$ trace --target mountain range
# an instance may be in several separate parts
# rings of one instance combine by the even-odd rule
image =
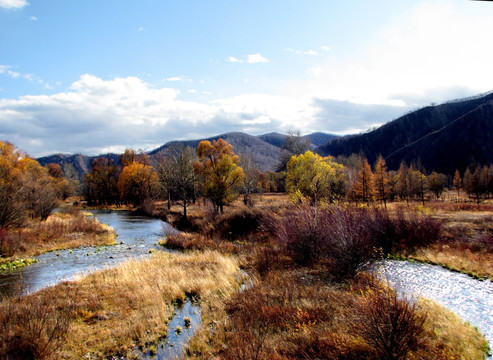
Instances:
[[[427,106],[404,115],[397,119],[389,122],[370,132],[340,137],[336,135],[319,132],[305,135],[310,149],[319,154],[336,156],[341,155],[349,156],[353,153],[360,153],[366,156],[371,164],[375,163],[377,157],[381,155],[385,158],[389,169],[397,169],[403,160],[408,164],[418,163],[428,171],[436,171],[451,175],[458,169],[463,173],[469,164],[490,164],[493,160],[493,92],[487,94],[465,99],[450,101],[444,104]],[[231,144],[236,153],[250,156],[261,171],[274,170],[278,167],[282,147],[288,135],[275,132],[257,136],[239,132],[231,132],[204,139],[181,141],[171,141],[148,153],[151,159],[160,153],[166,154],[170,147],[178,145],[190,146],[195,149],[202,140],[215,140],[222,138]],[[56,162],[65,168],[73,168],[80,180],[88,170],[93,160],[102,156],[118,161],[119,154],[107,154],[95,156],[57,154],[36,159],[43,165]]]

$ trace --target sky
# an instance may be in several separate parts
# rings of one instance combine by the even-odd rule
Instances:
[[[90,155],[122,151],[127,148],[151,150],[171,140],[197,139],[233,131],[241,131],[256,135],[272,132],[299,131],[304,134],[318,131],[337,134],[359,133],[393,120],[410,111],[428,105],[493,91],[493,2],[460,0],[376,0],[372,1],[282,0],[143,0],[0,0],[0,141],[8,141],[34,157],[58,153],[80,153]]]

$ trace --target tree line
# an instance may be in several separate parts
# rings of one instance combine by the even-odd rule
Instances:
[[[64,178],[62,168],[58,165],[53,163],[44,168],[35,160],[16,148],[10,143],[0,141],[0,229],[12,228],[20,226],[28,219],[38,218],[42,220],[46,219],[58,205],[58,200],[63,199],[72,194],[73,190],[68,181]]]

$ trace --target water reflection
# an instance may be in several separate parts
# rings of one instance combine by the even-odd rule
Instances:
[[[45,287],[57,284],[62,281],[72,279],[78,275],[101,269],[114,266],[123,261],[148,255],[153,250],[164,250],[157,242],[167,232],[177,232],[170,226],[161,220],[137,215],[127,211],[116,211],[94,210],[92,212],[100,222],[107,224],[116,231],[118,245],[112,246],[81,248],[48,253],[35,257],[39,262],[9,273],[0,274],[0,296],[33,292]]]

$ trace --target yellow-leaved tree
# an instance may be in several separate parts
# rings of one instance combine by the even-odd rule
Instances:
[[[126,166],[125,166],[118,180],[118,187],[122,200],[126,203],[131,203],[136,206],[140,205],[145,200],[154,198],[157,194],[159,189],[158,176],[152,166],[143,164],[138,162],[134,162]]]
[[[305,199],[309,199],[312,205],[316,206],[321,201],[327,201],[332,202],[345,194],[345,179],[346,177],[343,165],[333,161],[331,157],[323,157],[310,151],[307,151],[303,154],[292,156],[287,165],[286,186],[286,190],[290,196],[291,201],[295,203],[303,202]]]
[[[202,177],[203,183],[203,192],[205,196],[211,200],[216,211],[219,210],[223,213],[223,206],[232,200],[235,196],[239,187],[243,182],[244,178],[244,170],[238,165],[239,157],[233,151],[233,146],[221,138],[216,141],[201,141],[197,149],[198,160],[194,165],[196,173]]]

